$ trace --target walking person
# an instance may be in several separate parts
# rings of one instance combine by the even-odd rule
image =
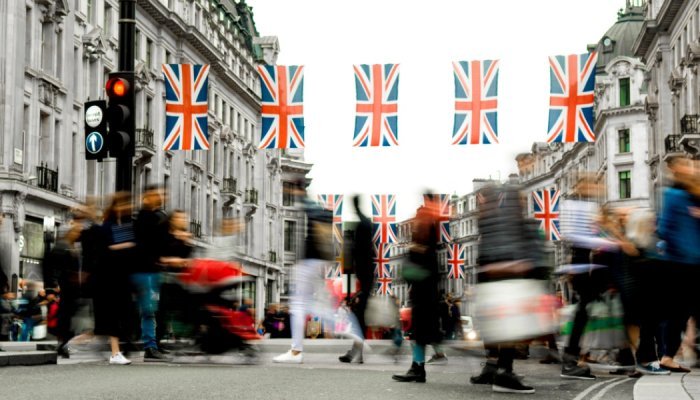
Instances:
[[[327,326],[333,326],[334,312],[330,305],[330,295],[327,291],[324,281],[324,267],[329,264],[334,257],[332,249],[332,212],[328,212],[307,197],[305,181],[298,181],[292,190],[297,202],[301,203],[307,218],[307,225],[304,257],[294,268],[294,284],[295,290],[290,301],[292,345],[290,350],[273,358],[273,362],[299,364],[303,363],[303,341],[305,333],[306,314],[312,313],[325,322]],[[362,336],[356,322],[351,324],[355,332],[351,335],[356,342],[362,342]],[[314,293],[325,293],[328,299],[324,305],[314,301]]]
[[[673,186],[664,189],[662,207],[657,229],[660,240],[659,247],[665,262],[663,276],[667,278],[662,287],[668,288],[681,286],[675,292],[676,296],[666,296],[667,299],[675,299],[665,304],[662,326],[663,338],[661,342],[661,366],[673,372],[689,372],[688,369],[675,362],[673,358],[680,347],[681,333],[685,329],[689,316],[694,316],[697,322],[700,315],[700,304],[694,295],[696,283],[700,277],[700,247],[698,243],[700,236],[700,199],[697,192],[697,177],[693,167],[693,160],[681,156],[668,159],[667,165],[673,176]]]
[[[94,305],[95,313],[95,334],[108,336],[111,350],[110,364],[125,365],[132,363],[120,352],[120,339],[129,342],[130,324],[131,288],[129,280],[130,268],[136,260],[136,245],[132,221],[132,208],[131,195],[127,192],[119,192],[114,195],[110,205],[105,211],[103,223],[99,240],[99,267],[94,271],[95,277]]]
[[[68,342],[74,335],[71,324],[72,319],[76,312],[78,300],[80,296],[80,286],[81,280],[79,255],[75,245],[81,233],[82,226],[79,222],[71,221],[67,229],[59,233],[59,237],[55,245],[50,251],[44,264],[44,283],[47,293],[60,293],[60,306],[58,310],[58,318],[56,332],[59,344],[57,350],[58,355],[64,358],[69,358],[70,354]]]
[[[412,284],[409,296],[412,308],[411,312],[412,340],[414,341],[412,363],[410,369],[404,374],[393,375],[392,379],[401,382],[426,382],[425,361],[425,349],[427,345],[440,343],[442,339],[442,334],[440,330],[439,307],[437,246],[438,240],[438,207],[431,193],[423,197],[430,200],[418,210],[412,228],[412,241],[408,255],[409,264],[404,265],[404,278]]]
[[[579,365],[579,359],[581,350],[580,343],[587,322],[589,318],[587,305],[593,301],[601,289],[601,274],[591,262],[591,250],[616,251],[619,247],[614,241],[600,236],[601,229],[596,222],[600,215],[599,207],[595,199],[600,188],[594,177],[589,175],[584,175],[579,180],[575,188],[575,194],[581,199],[575,200],[564,200],[561,205],[560,222],[562,237],[571,244],[572,285],[578,296],[579,300],[574,316],[572,331],[570,335],[568,345],[565,349],[562,359],[561,377],[568,379],[590,380],[595,379],[587,365]]]
[[[159,262],[168,229],[168,217],[162,209],[165,193],[161,185],[149,185],[143,194],[142,207],[137,216],[134,227],[138,258],[131,278],[135,291],[137,303],[141,319],[141,337],[144,347],[144,361],[167,361],[171,359],[159,349],[156,334],[156,316],[159,301],[161,280]]]
[[[372,255],[374,252],[374,245],[372,241],[372,224],[370,220],[362,211],[359,205],[360,199],[360,195],[354,195],[352,199],[354,208],[359,220],[355,230],[352,245],[352,254],[350,262],[352,263],[352,270],[360,284],[360,290],[356,296],[356,300],[351,308],[356,317],[363,336],[367,333],[367,327],[365,321],[365,313],[367,309],[367,304],[372,290],[375,286],[375,280],[376,276],[374,272]],[[363,342],[356,342],[350,350],[344,355],[339,357],[340,361],[346,363],[354,362],[363,363],[362,351],[363,347]]]

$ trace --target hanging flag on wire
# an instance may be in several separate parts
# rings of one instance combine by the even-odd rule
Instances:
[[[372,195],[372,211],[373,233],[373,242],[377,245],[383,243],[398,243],[398,227],[396,221],[396,195]]]
[[[452,139],[452,145],[483,144],[498,143],[497,104],[499,65],[499,60],[475,60],[467,61],[453,62],[455,89],[455,112]]]
[[[371,65],[363,64],[354,66],[356,89],[356,114],[353,147],[359,147],[398,146],[398,102],[399,64],[375,64]]]
[[[261,85],[262,105],[262,128],[261,139],[259,149],[269,149],[304,148],[303,85],[303,66],[264,65],[258,67]]]
[[[459,244],[454,243],[447,246],[448,254],[448,279],[464,279],[465,275],[466,253],[466,246]]]
[[[558,142],[572,143],[577,142],[594,142],[596,138],[594,131],[594,116],[593,112],[594,100],[595,73],[597,57],[596,51],[585,54],[549,56],[550,72],[550,100],[548,134],[547,143]]]
[[[209,150],[208,133],[208,81],[209,65],[173,64],[163,64],[162,68],[165,84],[165,110],[166,114],[164,150]]]
[[[424,195],[424,204],[427,206],[432,206],[437,208],[437,213],[439,224],[439,232],[438,243],[450,243],[452,240],[450,232],[450,219],[451,215],[450,210],[450,195],[446,194],[434,194],[436,203],[432,205],[432,199],[430,199],[430,195]]]
[[[389,272],[390,272],[389,268],[391,265],[391,249],[392,245],[388,243],[381,243],[377,246],[375,246],[374,269],[375,276],[378,278],[385,276]]]
[[[545,234],[545,240],[560,240],[559,223],[559,209],[560,191],[552,189],[550,190],[544,189],[542,190],[537,190],[533,192],[533,202],[534,212],[533,217],[540,221],[540,230]]]
[[[343,195],[338,195],[328,194],[326,195],[318,195],[318,200],[325,209],[333,211],[333,238],[335,258],[335,267],[339,270],[338,274],[342,273],[343,269],[343,246],[344,242],[342,224]]]
[[[334,279],[342,277],[342,271],[336,264],[332,264],[325,267],[325,279],[330,280],[334,280]]]
[[[385,266],[385,272],[383,276],[377,278],[377,294],[382,295],[394,295],[393,286],[393,282],[394,268],[390,265]]]

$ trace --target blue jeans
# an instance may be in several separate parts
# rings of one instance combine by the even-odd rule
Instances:
[[[135,273],[131,277],[136,293],[136,298],[141,318],[141,339],[145,349],[157,347],[156,336],[156,312],[158,309],[160,290],[160,273]]]

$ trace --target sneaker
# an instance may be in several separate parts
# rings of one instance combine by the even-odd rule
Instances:
[[[635,368],[637,372],[644,374],[651,375],[670,375],[671,371],[662,367],[659,361],[655,361],[647,364],[648,365],[638,364]]]
[[[131,364],[131,361],[124,357],[121,352],[119,352],[115,355],[110,356],[109,363],[111,365],[127,365]]]
[[[167,362],[172,361],[172,358],[166,355],[161,352],[156,348],[147,348],[144,352],[144,362]]]
[[[448,360],[445,354],[434,354],[427,362],[427,364],[434,365],[446,365],[448,361]]]
[[[61,345],[57,350],[57,355],[62,358],[67,359],[69,359],[71,354],[74,351],[67,345]]]
[[[511,372],[499,372],[495,375],[492,390],[495,392],[502,393],[535,394],[535,389],[529,386],[523,385],[519,378]]]
[[[483,364],[484,367],[479,375],[470,377],[470,382],[475,385],[480,384],[485,384],[492,385],[497,371],[497,367],[495,363],[487,362]]]
[[[292,353],[292,349],[287,352],[273,358],[273,362],[277,363],[294,364],[301,364],[303,361],[303,357],[301,352],[295,355]]]
[[[568,364],[566,363],[562,365],[560,377],[566,379],[591,380],[597,379],[594,375],[592,375],[588,367],[580,366],[576,364]]]

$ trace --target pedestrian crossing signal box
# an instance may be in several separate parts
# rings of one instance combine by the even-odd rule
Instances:
[[[108,147],[106,143],[107,135],[107,104],[105,100],[97,100],[95,101],[89,101],[84,104],[85,136],[85,159],[102,161],[103,159],[108,157]]]

